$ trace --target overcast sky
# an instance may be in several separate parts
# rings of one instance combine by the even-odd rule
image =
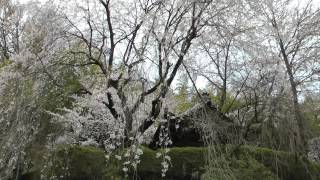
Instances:
[[[197,83],[198,88],[203,89],[206,85],[206,80],[202,77],[198,77],[196,80],[196,85]],[[32,1],[38,2],[37,1],[40,3],[44,3],[48,1],[50,2],[51,1],[55,1],[53,0],[14,0],[12,1],[17,1],[24,4],[25,3]],[[320,7],[320,0],[313,0],[313,2],[316,6]],[[307,2],[310,0],[295,0],[298,2],[302,3],[302,4]]]
[[[38,1],[42,3],[48,1],[46,0],[14,0],[19,2],[22,3],[26,3],[32,1]],[[47,0],[49,1],[51,0]]]
[[[37,1],[42,2],[51,1],[49,0],[16,0],[22,3],[25,3],[31,1]],[[320,6],[320,0],[313,0],[314,2],[315,3]],[[297,1],[304,2],[308,2],[308,0],[299,0]]]

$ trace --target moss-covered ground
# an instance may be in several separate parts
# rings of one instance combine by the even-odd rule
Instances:
[[[156,156],[157,152],[161,152],[163,150],[152,150],[146,147],[142,147],[144,153],[141,157],[141,161],[134,174],[132,170],[128,177],[123,176],[120,165],[121,162],[114,160],[109,161],[107,166],[104,153],[102,150],[93,147],[73,146],[58,147],[51,155],[51,165],[50,169],[47,162],[42,165],[35,166],[32,172],[25,174],[22,180],[33,180],[40,179],[40,172],[42,168],[41,174],[46,174],[50,176],[54,176],[58,179],[75,180],[117,180],[128,179],[155,180],[165,179],[169,180],[208,179],[205,167],[207,148],[195,147],[191,147],[171,148],[168,154],[171,158],[171,163],[169,169],[165,178],[161,178],[161,161]],[[320,165],[309,161],[308,160],[286,152],[276,151],[270,149],[257,147],[245,146],[241,146],[228,154],[227,163],[235,178],[241,180],[270,180],[274,179],[295,180],[312,180],[320,179]]]

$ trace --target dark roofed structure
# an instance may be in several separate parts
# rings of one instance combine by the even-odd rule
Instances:
[[[161,123],[158,127],[152,141],[149,146],[154,149],[158,148],[162,145],[160,141],[164,131],[166,131],[172,143],[165,145],[168,146],[178,147],[189,146],[205,146],[205,137],[215,138],[214,141],[221,143],[228,143],[236,138],[230,136],[236,136],[238,133],[237,128],[233,120],[222,113],[216,108],[206,93],[203,93],[201,101],[185,112],[178,115],[176,115],[165,110],[164,119],[166,119],[166,122]]]

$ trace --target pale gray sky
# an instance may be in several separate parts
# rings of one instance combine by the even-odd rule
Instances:
[[[53,1],[51,0],[15,0],[21,2],[22,3],[26,3],[32,1],[38,1],[42,3],[46,2],[47,1]],[[318,4],[316,5],[320,6],[320,0],[313,0],[315,4]],[[305,2],[308,2],[308,0],[296,0],[299,1],[302,3]]]
[[[33,1],[37,2],[37,1],[41,3],[43,3],[47,1],[51,1],[49,0],[14,0],[24,4],[25,3],[29,3],[27,2]]]
[[[206,79],[203,78],[203,77],[199,77],[196,79],[196,83],[198,87],[198,88],[202,89],[205,88],[206,84]],[[55,1],[53,0],[12,0],[15,1],[19,2],[23,4],[30,2],[38,2],[42,4],[46,2]],[[310,0],[295,0],[296,2],[301,4],[302,6],[305,2],[306,3]],[[316,7],[320,7],[320,0],[313,0],[313,2]],[[177,79],[176,77],[175,80]],[[175,82],[174,84],[176,84]]]

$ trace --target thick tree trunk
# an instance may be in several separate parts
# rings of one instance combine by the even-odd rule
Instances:
[[[228,74],[227,76],[228,70],[228,66],[229,54],[231,43],[231,41],[229,41],[226,48],[226,51],[224,63],[224,68],[223,77],[220,78],[223,80],[223,83],[221,91],[221,96],[220,100],[219,111],[222,112],[224,111],[224,107],[226,103],[227,93],[227,84]]]
[[[305,124],[300,108],[298,100],[298,96],[297,85],[295,81],[294,76],[292,69],[292,67],[290,64],[288,57],[286,53],[282,39],[279,40],[279,44],[281,51],[281,52],[286,69],[288,75],[292,93],[292,97],[294,112],[295,119],[297,123],[298,129],[298,134],[295,134],[296,137],[297,135],[297,144],[298,148],[304,152],[305,150],[306,145],[305,132]]]

